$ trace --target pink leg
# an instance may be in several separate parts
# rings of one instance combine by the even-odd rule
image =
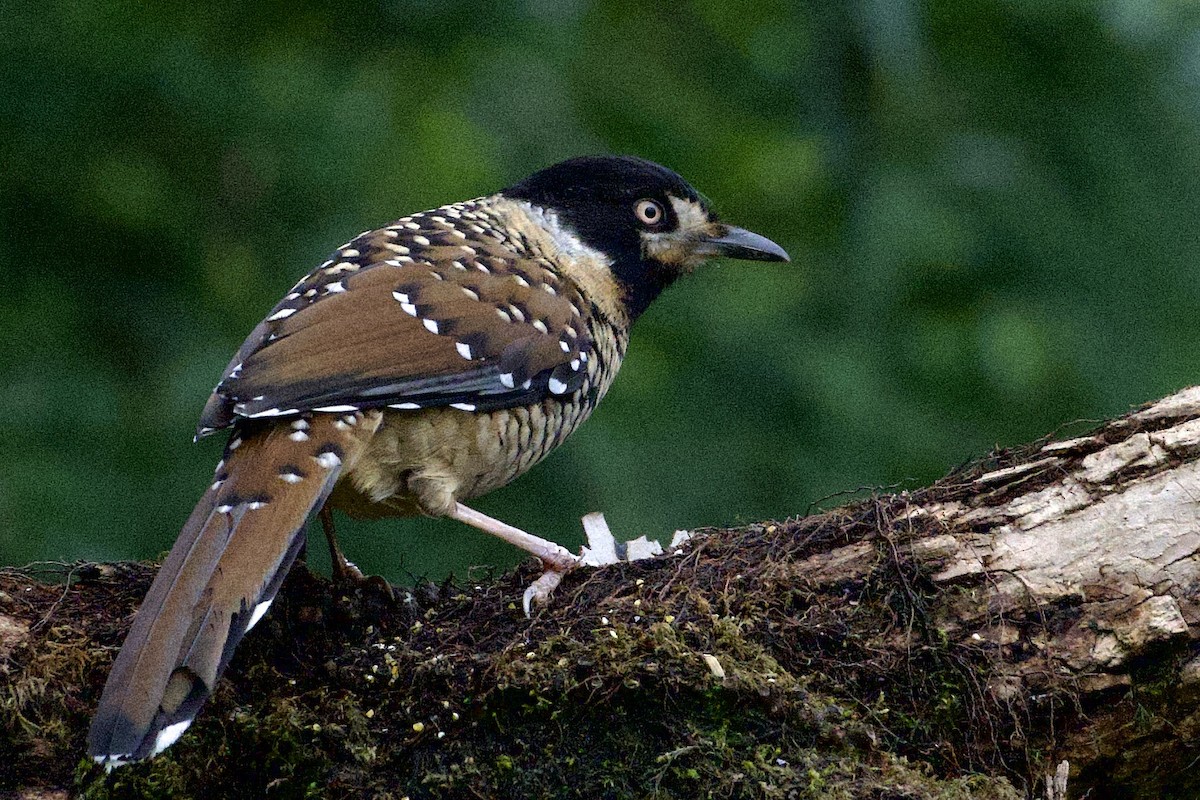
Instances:
[[[538,557],[547,569],[526,591],[523,598],[523,606],[527,617],[534,601],[543,602],[558,584],[566,573],[578,565],[579,560],[565,548],[555,543],[531,534],[469,508],[461,503],[457,503],[449,516],[500,538],[509,543]]]

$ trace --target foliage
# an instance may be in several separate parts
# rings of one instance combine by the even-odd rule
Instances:
[[[145,557],[167,548],[218,457],[218,442],[188,446],[198,408],[235,346],[295,279],[360,230],[414,210],[491,191],[561,157],[592,151],[632,152],[664,162],[692,180],[729,218],[778,240],[793,253],[792,266],[730,264],[708,269],[669,293],[639,325],[624,373],[596,417],[541,469],[482,503],[484,510],[571,543],[581,513],[601,508],[622,535],[798,514],[829,493],[865,485],[923,482],[995,444],[1029,440],[1072,418],[1102,417],[1195,380],[1200,292],[1195,260],[1200,200],[1200,44],[1193,5],[1171,0],[799,3],[704,0],[668,6],[614,0],[562,2],[196,4],[104,1],[7,4],[0,24],[0,276],[0,381],[0,560]],[[346,540],[356,562],[394,578],[515,562],[517,554],[447,522],[359,525]]]

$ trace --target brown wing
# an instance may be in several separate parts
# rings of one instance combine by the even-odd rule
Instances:
[[[581,318],[586,300],[574,286],[561,280],[546,264],[487,226],[488,218],[471,202],[403,218],[392,225],[360,235],[295,286],[246,340],[211,396],[201,419],[200,434],[228,426],[236,419],[281,416],[312,410],[346,411],[385,406],[404,409],[452,405],[471,411],[527,404],[549,396],[569,396],[581,386],[593,347]]]

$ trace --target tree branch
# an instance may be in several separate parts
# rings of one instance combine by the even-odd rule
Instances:
[[[921,491],[873,496],[827,513],[724,531],[702,531],[667,556],[568,575],[549,608],[526,621],[518,603],[534,567],[474,585],[417,586],[392,607],[376,595],[343,596],[303,568],[295,569],[267,619],[248,637],[212,701],[186,736],[162,758],[105,776],[81,764],[83,736],[112,657],[154,570],[145,564],[66,565],[0,572],[0,753],[0,792],[133,796],[574,797],[1200,797],[1200,657],[1195,639],[1200,614],[1200,390],[1194,387],[1079,437],[999,452]]]

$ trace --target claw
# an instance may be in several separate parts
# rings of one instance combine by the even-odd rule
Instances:
[[[377,575],[367,576],[354,564],[347,560],[340,561],[335,559],[332,564],[332,578],[335,585],[371,591],[381,595],[391,602],[395,602],[395,595],[391,585],[382,577]]]
[[[527,618],[531,616],[531,612],[534,605],[541,605],[548,601],[549,597],[567,572],[548,568],[544,573],[527,588],[523,595],[523,609]]]

